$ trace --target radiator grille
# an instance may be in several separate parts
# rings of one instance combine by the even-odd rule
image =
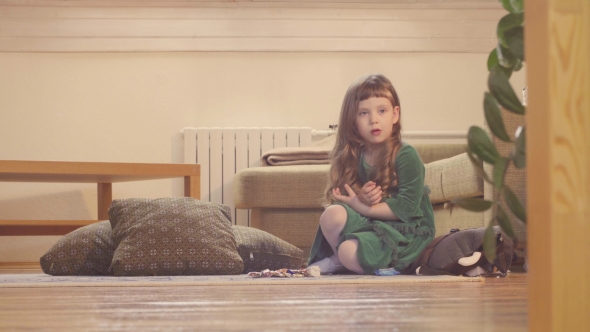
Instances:
[[[322,131],[313,130],[309,127],[239,128],[231,128],[201,127],[199,128],[183,128],[184,152],[184,163],[197,163],[201,165],[201,200],[219,203],[229,206],[232,212],[232,221],[238,225],[249,226],[248,210],[235,209],[233,194],[233,180],[237,172],[245,168],[261,166],[260,160],[262,155],[269,150],[280,147],[289,147],[308,146],[314,138],[331,134],[332,130]]]

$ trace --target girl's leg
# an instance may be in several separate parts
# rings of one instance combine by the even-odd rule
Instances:
[[[343,206],[339,205],[331,205],[324,211],[320,218],[320,227],[324,236],[331,247],[334,253],[334,255],[330,257],[335,264],[340,264],[336,248],[340,237],[340,234],[346,224],[347,216],[346,210]]]
[[[364,274],[364,270],[360,265],[358,261],[357,253],[358,247],[358,240],[354,239],[350,239],[343,242],[339,247],[338,252],[338,256],[342,264],[349,270],[355,272],[359,274]]]

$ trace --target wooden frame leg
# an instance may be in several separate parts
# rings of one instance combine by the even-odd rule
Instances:
[[[109,218],[108,214],[108,210],[112,202],[112,183],[98,183],[97,186],[98,211],[98,220],[108,220]]]
[[[187,197],[194,197],[192,198],[200,199],[200,176],[185,176],[184,179],[184,196]]]

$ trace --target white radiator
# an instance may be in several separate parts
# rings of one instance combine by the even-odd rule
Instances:
[[[264,128],[189,128],[182,129],[184,145],[184,163],[196,163],[201,165],[201,200],[219,203],[229,206],[232,212],[232,220],[236,225],[249,226],[249,217],[248,210],[235,209],[233,194],[233,180],[236,173],[245,168],[260,166],[261,156],[270,149],[281,147],[289,147],[308,146],[312,140],[312,135],[316,140],[334,133],[332,130],[320,131],[305,127],[301,128],[288,127]]]

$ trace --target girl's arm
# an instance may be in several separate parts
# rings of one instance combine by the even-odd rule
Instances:
[[[399,219],[392,211],[388,204],[384,202],[369,206],[363,203],[348,184],[343,185],[349,196],[345,196],[341,194],[338,188],[333,189],[332,193],[335,199],[340,202],[344,203],[360,214],[366,217],[383,220],[397,220]]]

